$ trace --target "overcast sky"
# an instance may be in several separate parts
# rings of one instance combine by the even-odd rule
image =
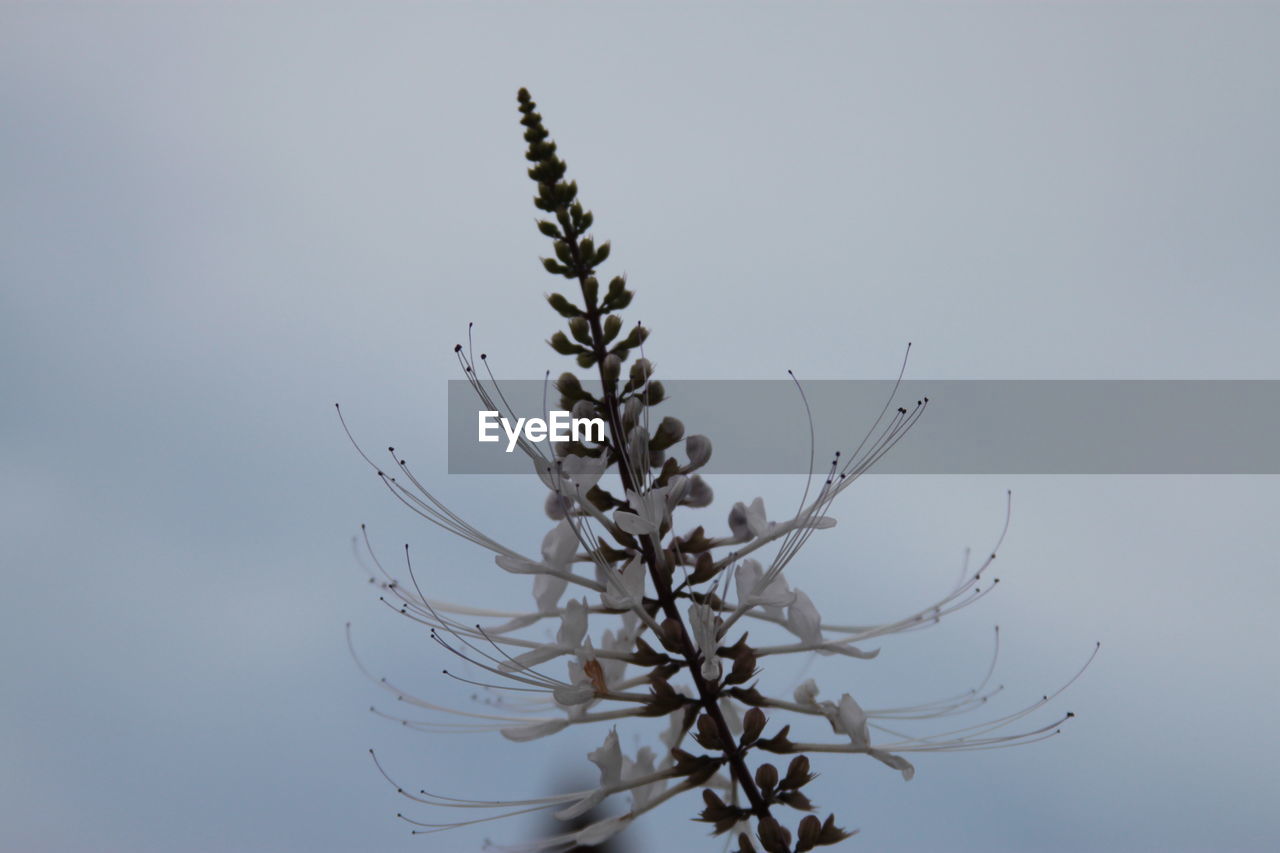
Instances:
[[[529,86],[613,255],[605,271],[627,271],[661,376],[684,378],[889,378],[911,340],[913,379],[1276,379],[1279,362],[1280,6],[1230,3],[665,4],[129,3],[0,5],[0,507],[4,593],[0,597],[0,848],[18,851],[463,851],[526,837],[538,826],[517,821],[417,840],[394,815],[406,807],[368,761],[371,746],[405,786],[461,796],[536,796],[581,769],[603,731],[514,746],[498,737],[419,735],[368,713],[382,695],[359,675],[345,648],[345,622],[370,668],[437,696],[459,692],[439,675],[444,652],[377,602],[348,544],[363,521],[386,556],[410,541],[440,598],[524,607],[529,592],[482,553],[424,524],[389,497],[344,439],[333,402],[367,446],[397,445],[460,513],[530,553],[548,526],[531,479],[446,475],[444,395],[468,321],[499,375],[529,379],[565,365],[543,342],[560,324],[541,298],[556,282],[543,273],[514,94]],[[1277,480],[1273,477],[875,477],[859,482],[787,575],[835,618],[891,619],[951,583],[966,545],[985,552],[1003,525],[1006,488],[1015,492],[998,593],[934,630],[887,643],[878,660],[815,663],[828,696],[854,689],[879,706],[964,690],[982,675],[995,623],[1004,637],[999,679],[1011,710],[1064,682],[1102,640],[1102,655],[1056,707],[1079,715],[1062,737],[1016,750],[921,756],[912,782],[869,760],[821,760],[815,799],[861,833],[847,848],[883,851],[1259,851],[1277,849]],[[668,804],[632,832],[635,849],[712,850],[692,797]],[[781,509],[798,499],[791,478],[719,478],[716,516],[759,494]]]

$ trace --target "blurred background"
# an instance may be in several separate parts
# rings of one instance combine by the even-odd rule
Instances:
[[[420,735],[368,713],[385,696],[359,674],[345,647],[345,622],[366,665],[423,694],[466,701],[440,674],[444,652],[378,602],[349,546],[362,521],[388,561],[411,542],[424,580],[441,599],[523,608],[529,587],[396,504],[355,454],[333,414],[336,401],[366,447],[398,446],[455,510],[519,550],[535,551],[545,529],[541,487],[529,477],[446,476],[444,399],[468,321],[499,376],[531,379],[566,365],[543,342],[561,324],[541,298],[556,282],[542,272],[514,92],[529,86],[613,254],[605,271],[627,271],[660,376],[688,378],[888,378],[911,340],[913,379],[1277,379],[1280,180],[1280,9],[1271,4],[408,4],[6,3],[0,10],[0,504],[4,590],[0,598],[0,849],[19,851],[463,851],[528,838],[543,825],[526,817],[418,839],[394,815],[453,820],[401,800],[368,760],[371,746],[403,787],[465,797],[524,797],[583,780],[603,729],[514,746],[495,736]],[[878,660],[781,666],[781,681],[818,673],[828,697],[852,690],[868,707],[918,701],[965,689],[980,679],[999,623],[1006,711],[1061,685],[1102,641],[1102,655],[1055,708],[1079,715],[1062,737],[1017,750],[920,756],[913,782],[868,759],[816,759],[815,801],[863,833],[846,847],[882,851],[1275,850],[1277,515],[1276,477],[868,477],[848,492],[788,576],[835,619],[894,619],[950,585],[965,548],[990,549],[1015,494],[998,593],[933,630],[888,641]],[[626,834],[631,850],[713,850],[693,797],[673,801]],[[799,498],[794,478],[717,478],[715,524],[735,501],[762,495],[778,515]],[[638,725],[619,729],[627,751],[649,737]]]

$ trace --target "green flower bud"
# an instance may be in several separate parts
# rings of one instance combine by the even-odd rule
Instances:
[[[618,379],[621,369],[621,360],[617,355],[611,354],[607,354],[602,364],[602,374],[606,381],[614,381]]]
[[[584,348],[572,343],[563,332],[556,332],[548,342],[555,351],[563,355],[572,355],[584,352]]]
[[[551,293],[546,298],[551,307],[564,317],[569,318],[581,316],[582,311],[563,295],[558,293]]]
[[[555,253],[560,262],[566,266],[574,266],[574,261],[570,245],[566,241],[560,240],[556,240],[553,245]]]
[[[555,386],[562,396],[575,402],[589,397],[583,388],[580,381],[576,375],[569,372],[564,372],[556,381]],[[562,336],[563,338],[563,333],[556,333]]]
[[[603,324],[604,342],[607,344],[611,342],[616,338],[622,327],[622,319],[616,315],[607,315]]]
[[[584,317],[574,317],[569,320],[569,329],[575,340],[584,345],[590,346],[592,342],[591,337],[589,321]]]
[[[629,376],[630,380],[628,388],[633,389],[641,387],[645,382],[653,373],[653,365],[648,359],[640,358],[635,361],[630,369]]]

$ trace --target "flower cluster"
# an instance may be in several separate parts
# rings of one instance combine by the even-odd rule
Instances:
[[[496,731],[515,743],[550,736],[572,726],[601,726],[604,739],[587,757],[599,771],[599,783],[590,789],[515,801],[472,800],[396,788],[419,804],[495,810],[498,814],[441,825],[405,818],[427,832],[545,809],[564,821],[581,818],[612,797],[626,798],[624,811],[514,849],[553,850],[600,843],[676,795],[700,790],[703,806],[696,816],[717,834],[733,832],[739,850],[790,853],[838,843],[851,835],[830,812],[820,818],[808,786],[814,779],[809,754],[838,752],[865,755],[912,779],[911,753],[1003,747],[1050,737],[1066,717],[1006,733],[1053,696],[1008,715],[924,737],[898,732],[896,722],[935,719],[974,710],[1000,689],[986,680],[970,691],[911,706],[865,709],[849,691],[826,699],[812,679],[785,696],[768,691],[760,677],[766,657],[812,653],[870,659],[879,651],[866,645],[889,635],[922,629],[985,596],[997,582],[986,578],[995,552],[944,594],[901,619],[869,626],[828,622],[787,572],[812,533],[836,525],[827,512],[837,497],[908,430],[928,404],[887,410],[860,445],[811,480],[796,514],[771,520],[761,499],[733,504],[722,532],[679,526],[681,510],[711,505],[713,490],[697,472],[711,459],[712,443],[705,435],[687,435],[680,420],[651,414],[666,398],[643,349],[648,330],[638,324],[625,331],[621,313],[634,297],[623,276],[602,287],[596,274],[611,248],[589,236],[593,215],[583,207],[527,90],[518,97],[542,233],[552,241],[554,255],[543,260],[546,270],[577,285],[576,299],[554,292],[547,299],[568,327],[549,338],[551,347],[595,374],[588,382],[567,371],[555,383],[562,407],[577,417],[602,418],[609,427],[604,442],[557,443],[552,450],[520,440],[547,490],[545,511],[553,523],[537,555],[529,556],[479,531],[436,498],[391,448],[391,466],[372,465],[394,496],[427,520],[492,552],[498,569],[532,579],[533,608],[525,613],[498,613],[441,602],[381,571],[380,581],[398,612],[427,627],[436,642],[465,661],[473,683],[514,691],[519,701],[492,703],[486,712],[449,708],[376,680],[400,699],[430,712],[464,715],[465,723],[402,720],[406,725],[433,731]],[[505,402],[483,354],[458,346],[458,361],[486,409],[503,410]],[[644,717],[666,718],[659,744],[624,755],[617,727]],[[820,717],[833,735],[820,743],[793,740],[785,715]],[[804,815],[789,827],[792,810]]]

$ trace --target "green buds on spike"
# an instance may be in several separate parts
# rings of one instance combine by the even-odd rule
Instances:
[[[590,347],[592,343],[590,323],[586,317],[579,316],[570,319],[568,324],[570,332],[575,340],[584,345]]]
[[[564,372],[556,381],[555,386],[561,395],[572,404],[582,400],[593,401],[592,397],[586,392],[577,376],[570,372]]]
[[[563,355],[574,355],[586,352],[585,348],[571,342],[563,332],[555,332],[548,342],[555,351]]]
[[[633,295],[625,286],[625,278],[620,275],[611,279],[602,307],[603,311],[615,311],[624,309],[629,305]]]
[[[562,316],[568,318],[572,318],[581,316],[583,312],[566,297],[561,294],[553,293],[546,297],[549,304],[555,310]]]
[[[616,338],[622,327],[622,319],[616,315],[607,315],[603,325],[604,343],[609,344]]]
[[[675,444],[683,438],[685,429],[683,423],[675,417],[665,416],[660,423],[657,430],[649,442],[649,448],[656,451],[665,450]]]

